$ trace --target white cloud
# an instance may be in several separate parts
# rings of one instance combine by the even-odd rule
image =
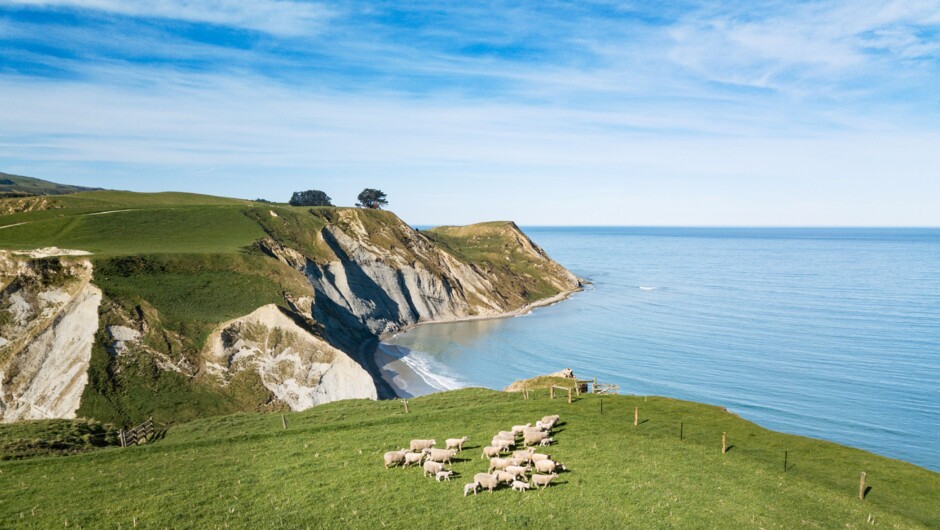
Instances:
[[[253,30],[279,35],[301,35],[318,33],[332,15],[332,11],[321,4],[290,0],[151,0],[143,2],[120,0],[4,0],[8,3],[45,8],[62,8],[95,10],[124,16],[158,18],[207,23]]]

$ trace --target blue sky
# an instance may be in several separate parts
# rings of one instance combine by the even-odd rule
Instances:
[[[285,201],[293,190],[322,188],[340,204],[352,204],[362,187],[376,187],[388,192],[392,209],[414,224],[460,223],[511,218],[522,224],[665,225],[940,225],[940,1],[694,2],[615,1],[538,2],[307,2],[296,0],[153,0],[149,2],[106,0],[0,0],[0,170],[63,182],[142,191],[179,190]]]

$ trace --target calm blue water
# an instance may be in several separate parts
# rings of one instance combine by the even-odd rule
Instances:
[[[501,320],[421,326],[388,342],[411,349],[409,363],[435,372],[454,384],[501,388],[518,379],[570,367],[577,375],[620,384],[622,393],[666,396],[720,405],[768,428],[826,439],[908,461],[940,472],[940,229],[566,228],[530,228],[525,231],[558,261],[594,285],[569,300],[522,317]]]

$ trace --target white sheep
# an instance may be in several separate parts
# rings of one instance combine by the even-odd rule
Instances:
[[[541,421],[537,421],[535,425],[536,430],[545,431],[549,430],[549,427]]]
[[[465,485],[464,490],[464,497],[468,496],[471,491],[475,496],[477,493],[477,491],[480,486],[480,484],[476,482],[472,482]]]
[[[499,438],[510,440],[514,440],[516,439],[516,435],[514,432],[510,431],[501,431],[497,433],[496,437]]]
[[[511,430],[515,434],[522,434],[525,429],[530,428],[532,424],[528,423],[524,425],[517,425],[513,426]]]
[[[451,470],[447,470],[445,471],[441,471],[436,473],[436,479],[438,482],[445,481],[450,481],[451,477],[455,473]]]
[[[534,486],[544,488],[548,486],[558,475],[555,473],[548,475],[533,474],[531,478],[531,482]]]
[[[407,467],[411,465],[414,465],[422,463],[427,453],[423,451],[421,452],[409,452],[404,455],[404,460],[403,467]]]
[[[463,444],[469,440],[469,437],[465,436],[461,438],[447,439],[445,443],[446,443],[446,449],[456,449],[461,451]]]
[[[474,482],[478,484],[483,489],[487,489],[491,493],[498,485],[498,481],[493,475],[485,473],[477,473],[474,477]]]
[[[530,485],[528,483],[516,480],[514,480],[511,485],[512,489],[517,491],[522,492],[526,491],[530,489]]]
[[[549,459],[545,459],[547,460],[542,460],[535,463],[535,468],[538,472],[545,473],[554,473],[557,469],[566,470],[565,466]]]
[[[555,442],[554,438],[550,437],[546,437],[539,442],[539,446],[543,447],[547,447],[551,445]]]
[[[496,446],[487,446],[483,448],[483,452],[480,459],[498,457],[501,453],[503,451],[502,447]]]
[[[538,453],[533,453],[531,459],[533,463],[536,463],[543,460],[549,460],[551,459],[551,455]]]
[[[426,461],[423,466],[424,472],[424,476],[427,477],[435,476],[438,473],[445,470],[443,464],[441,463],[430,461]]]
[[[512,458],[525,463],[531,463],[531,456],[534,452],[534,448],[526,448],[528,449],[512,451]]]
[[[491,458],[490,463],[489,472],[491,473],[495,470],[505,470],[509,466],[519,465],[519,462],[511,458],[507,459],[499,458]]]
[[[431,461],[446,463],[451,463],[451,459],[457,454],[457,451],[452,449],[431,449],[428,454],[427,459]]]
[[[524,438],[524,446],[530,446],[535,445],[539,443],[548,437],[548,433],[541,433],[537,434],[533,433],[527,433]]]
[[[528,466],[524,466],[512,465],[514,466],[509,466],[504,470],[508,473],[513,475],[517,478],[524,478],[530,469]]]
[[[498,482],[505,482],[506,484],[510,484],[516,479],[516,475],[505,471],[500,470],[495,472],[494,475]]]
[[[430,439],[432,440],[411,440],[410,445],[410,451],[415,452],[420,451],[424,449],[430,449],[436,445],[436,440]]]
[[[492,446],[500,447],[503,451],[507,451],[516,445],[515,440],[509,440],[498,438],[494,438],[491,442]]]
[[[385,467],[388,468],[405,462],[405,454],[407,453],[407,449],[404,448],[398,451],[390,451],[385,453],[384,456]]]

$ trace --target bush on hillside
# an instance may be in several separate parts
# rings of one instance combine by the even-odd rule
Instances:
[[[288,203],[292,206],[333,206],[331,199],[325,192],[318,190],[305,190],[307,191],[294,192],[292,197]]]

